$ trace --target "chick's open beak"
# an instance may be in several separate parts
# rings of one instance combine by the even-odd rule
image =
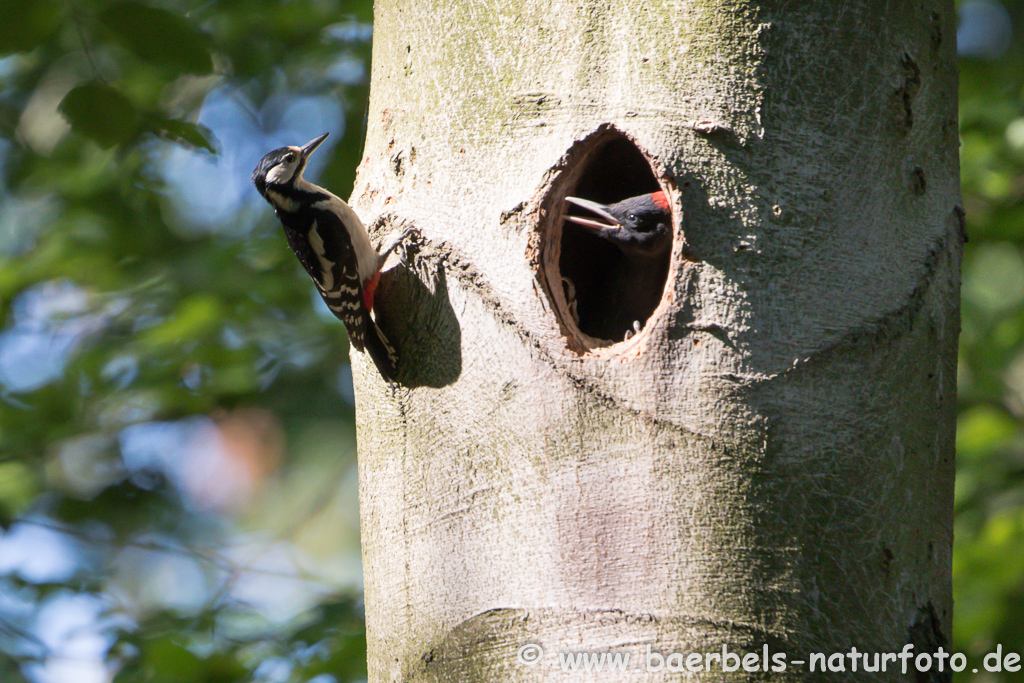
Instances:
[[[620,222],[613,215],[607,211],[607,206],[593,201],[570,196],[566,197],[566,201],[580,207],[592,212],[605,219],[607,222],[598,221],[594,219],[570,215],[565,216],[565,219],[592,230],[599,231],[618,229],[622,227]]]

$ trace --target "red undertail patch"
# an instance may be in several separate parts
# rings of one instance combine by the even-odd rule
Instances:
[[[375,291],[380,278],[380,273],[378,270],[372,277],[363,282],[363,293],[364,305],[368,311],[372,311],[374,300]]]

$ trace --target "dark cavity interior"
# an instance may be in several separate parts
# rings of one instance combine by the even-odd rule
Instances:
[[[660,301],[667,277],[670,255],[639,267],[628,259],[618,247],[575,223],[563,220],[559,266],[561,276],[570,280],[575,291],[574,301],[569,286],[563,281],[567,304],[578,318],[578,329],[591,337],[620,343],[643,327]],[[570,195],[606,204],[612,204],[627,198],[661,190],[644,156],[630,140],[620,137],[607,142],[586,157],[586,166]],[[598,218],[585,209],[566,203],[565,214]]]

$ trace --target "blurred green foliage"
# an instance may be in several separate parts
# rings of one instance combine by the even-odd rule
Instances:
[[[372,5],[369,0],[114,1],[6,0],[0,3],[0,604],[0,681],[168,681],[354,681],[365,677],[365,642],[359,591],[358,518],[355,510],[353,413],[344,329],[316,303],[311,286],[283,240],[272,212],[249,185],[249,174],[263,152],[329,130],[334,145],[317,177],[343,195],[351,188],[363,138]]]
[[[1003,3],[1013,25],[1013,39],[997,59],[960,59],[961,175],[969,238],[963,262],[962,325],[959,371],[958,467],[956,483],[954,545],[954,649],[966,653],[972,666],[979,666],[984,656],[1001,644],[1004,652],[1024,653],[1024,489],[1024,380],[1024,122],[1024,42],[1019,39],[1024,23],[1024,6],[1018,2]],[[1024,674],[1003,672],[982,680],[1024,681]],[[980,680],[968,670],[956,680]]]
[[[228,174],[243,184],[261,153],[285,142],[287,103],[299,100],[342,118],[327,125],[341,139],[320,179],[343,195],[351,185],[361,149],[372,3],[323,0],[180,2],[6,0],[0,6],[0,528],[0,681],[101,681],[111,671],[118,681],[348,681],[365,676],[363,625],[352,578],[358,571],[358,528],[350,500],[354,495],[352,406],[346,388],[347,351],[342,327],[324,314],[267,209],[249,188],[222,196],[225,211],[206,220],[183,182],[218,188]],[[1024,49],[1017,39],[997,58],[960,60],[963,191],[970,237],[964,261],[954,576],[956,616],[953,647],[977,662],[999,643],[1005,651],[1024,651],[1024,389]],[[239,121],[250,120],[257,151],[233,159],[223,139]],[[1024,25],[1022,7],[1006,3],[1015,27]],[[189,474],[213,458],[222,468]],[[202,172],[171,172],[187,161]]]

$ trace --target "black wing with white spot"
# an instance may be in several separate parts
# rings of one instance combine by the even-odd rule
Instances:
[[[366,351],[385,378],[391,380],[395,375],[398,355],[370,314],[364,303],[362,283],[358,273],[355,252],[347,232],[334,212],[311,207],[282,218],[288,242],[315,284],[321,296],[333,314],[344,323],[353,347],[360,351]]]
[[[347,232],[336,215],[331,211],[310,209],[311,218],[306,240],[309,245],[313,263],[307,268],[323,299],[333,314],[344,323],[354,346],[361,351],[364,347],[369,315],[364,306],[363,289],[358,272],[354,249]]]

